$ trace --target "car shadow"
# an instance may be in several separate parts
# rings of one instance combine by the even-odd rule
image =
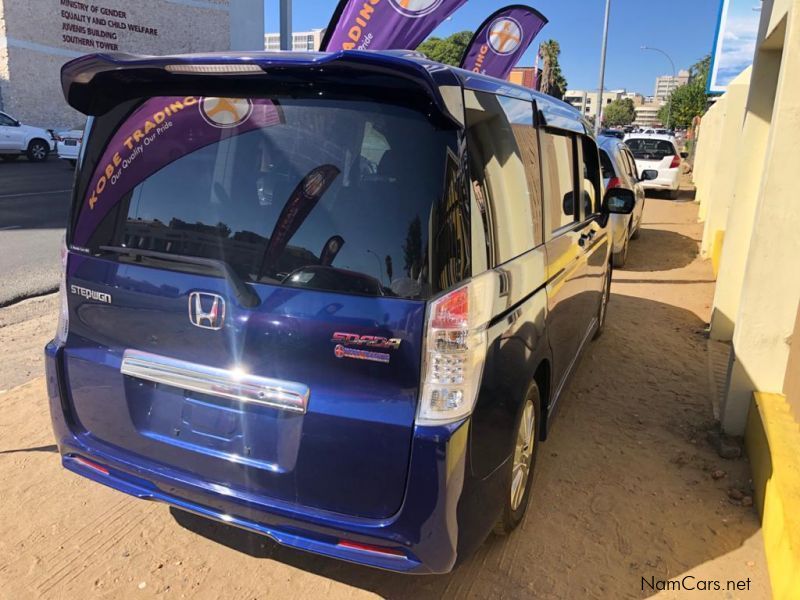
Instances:
[[[42,446],[27,448],[23,448],[7,450],[0,450],[0,455],[20,453],[35,452],[45,452],[54,453],[58,452],[58,447],[55,445],[45,445],[47,446]]]
[[[691,311],[654,300],[612,293],[604,336],[588,346],[561,404],[549,438],[541,445],[530,507],[520,527],[508,537],[490,536],[479,549],[448,574],[421,577],[395,574],[281,547],[266,538],[172,508],[172,514],[181,526],[218,544],[264,560],[266,570],[271,560],[387,598],[641,598],[649,595],[642,578],[669,579],[736,550],[759,530],[756,510],[730,502],[727,492],[731,486],[746,487],[750,475],[746,459],[722,461],[705,437],[713,422],[705,358],[704,323]],[[726,478],[718,481],[710,475],[724,467]]]
[[[635,271],[642,272],[665,271],[682,268],[693,262],[699,253],[699,245],[696,240],[687,236],[673,231],[643,227],[640,231],[639,238],[631,243],[627,259],[623,271]]]

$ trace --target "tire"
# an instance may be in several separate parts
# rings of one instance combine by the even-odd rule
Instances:
[[[75,159],[68,159],[68,163],[70,167],[74,168],[76,166],[77,162],[77,160]]]
[[[3,161],[8,162],[12,162],[17,160],[20,156],[19,154],[8,154],[0,156],[0,157]]]
[[[624,267],[627,257],[630,242],[628,235],[626,231],[625,239],[623,247],[621,251],[616,253],[612,253],[612,263],[614,268],[620,268]]]
[[[505,469],[506,489],[503,510],[494,528],[495,535],[507,535],[519,525],[525,514],[529,502],[539,443],[539,427],[541,411],[541,399],[538,386],[534,380],[531,385],[517,417],[514,433],[514,452]]]
[[[610,289],[613,272],[613,263],[610,263],[608,266],[599,308],[597,317],[598,323],[593,339],[598,339],[602,334],[604,330],[608,304],[610,296]]]
[[[29,161],[34,162],[42,162],[47,160],[50,150],[46,142],[36,139],[30,142],[26,153]]]

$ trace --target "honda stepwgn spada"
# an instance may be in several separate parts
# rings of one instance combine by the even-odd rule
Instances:
[[[325,54],[224,54],[160,57],[109,54],[84,56],[63,66],[62,81],[67,103],[88,116],[66,240],[58,332],[45,351],[53,426],[64,467],[100,484],[263,534],[283,545],[403,573],[448,572],[493,530],[507,534],[519,524],[528,506],[536,457],[582,349],[603,326],[611,281],[608,215],[633,209],[632,191],[615,188],[603,194],[597,146],[581,116],[566,104],[498,80],[434,63],[416,53],[352,52]]]

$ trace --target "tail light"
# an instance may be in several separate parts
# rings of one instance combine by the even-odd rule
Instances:
[[[617,177],[611,177],[607,185],[607,190],[609,190],[613,188],[617,188],[621,186],[621,180]]]
[[[677,155],[674,155],[671,163],[669,168],[677,168],[679,167],[681,163],[681,159],[680,155],[676,154]]]
[[[55,340],[59,345],[63,345],[66,341],[69,327],[69,318],[67,294],[66,272],[68,256],[68,250],[66,244],[65,235],[62,239],[60,254],[62,273],[59,289],[59,302],[60,306]]]
[[[488,272],[463,286],[429,303],[426,327],[425,351],[420,400],[416,422],[420,425],[438,425],[453,422],[468,416],[474,407],[486,357],[487,337],[486,330],[491,316],[495,282],[494,273]]]

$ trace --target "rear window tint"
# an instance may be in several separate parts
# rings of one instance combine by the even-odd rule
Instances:
[[[456,133],[436,129],[421,113],[397,106],[368,101],[301,99],[149,98],[118,127],[95,170],[74,229],[73,243],[94,252],[104,244],[225,260],[244,280],[364,294],[426,298],[440,275],[432,272],[428,235],[448,235],[448,227],[436,226],[447,191],[447,175],[456,163]]]
[[[649,160],[661,160],[666,157],[676,155],[675,149],[671,142],[665,140],[641,138],[632,138],[625,141],[636,159]]]

